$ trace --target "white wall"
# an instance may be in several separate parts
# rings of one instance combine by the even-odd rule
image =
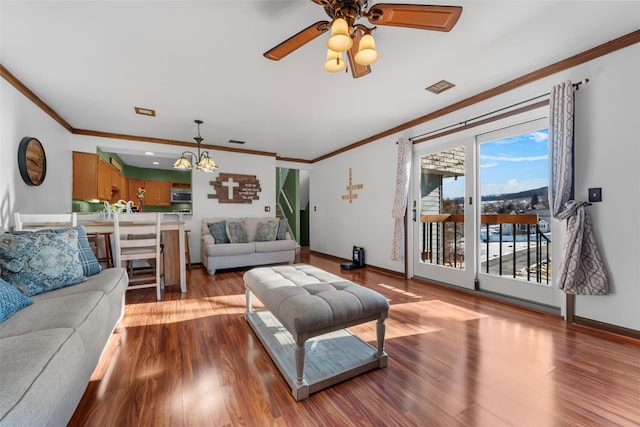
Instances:
[[[353,245],[365,248],[365,260],[368,264],[394,271],[404,271],[404,262],[390,260],[394,221],[391,217],[395,191],[395,179],[397,164],[397,150],[396,141],[398,136],[386,138],[314,164],[310,179],[310,249],[319,252],[351,260]],[[348,193],[349,177],[349,168],[352,168],[352,184],[363,184],[363,189],[353,191],[359,197],[350,202],[341,198]]]
[[[39,213],[69,212],[71,208],[71,186],[72,174],[69,166],[71,155],[68,145],[71,134],[3,79],[0,80],[0,230],[8,230],[13,224],[13,212]],[[28,186],[21,178],[17,163],[17,154],[20,141],[25,136],[36,138],[42,143],[47,158],[47,169],[44,181],[40,186]]]
[[[640,140],[638,128],[640,88],[636,81],[637,71],[640,67],[640,43],[598,59],[438,119],[410,130],[413,135],[441,128],[549,92],[553,85],[567,79],[576,82],[588,77],[591,81],[576,93],[576,199],[586,200],[588,187],[603,187],[603,202],[590,207],[596,235],[609,274],[612,295],[596,297],[577,296],[576,315],[640,331],[640,318],[637,314],[637,305],[640,300],[640,244],[640,229],[635,220],[640,208],[640,176],[637,171],[640,163]],[[314,165],[311,177],[311,249],[349,259],[352,244],[365,246],[367,263],[396,271],[402,271],[403,265],[389,261],[392,228],[391,213],[396,158],[394,136],[327,159]],[[365,187],[351,205],[339,197],[346,192],[349,166],[353,168],[354,183],[363,183]],[[555,222],[553,252],[559,255],[563,251],[564,224]],[[554,274],[557,278],[558,255],[554,255]]]
[[[639,130],[640,108],[640,85],[636,82],[640,64],[640,43],[584,65],[584,74],[593,80],[576,94],[576,198],[586,200],[589,187],[602,187],[603,202],[595,204],[588,209],[592,216],[596,236],[609,274],[612,294],[605,297],[591,296],[580,296],[576,298],[576,315],[638,330],[640,326],[640,317],[637,306],[640,301],[640,228],[637,221],[640,210],[640,134]]]

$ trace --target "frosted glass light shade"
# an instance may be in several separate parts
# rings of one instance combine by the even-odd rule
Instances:
[[[173,165],[173,168],[180,169],[190,169],[192,166],[191,162],[183,155],[180,158],[175,161]]]
[[[197,170],[199,170],[207,172],[213,172],[214,170],[218,168],[217,164],[209,157],[203,153],[203,157],[202,158],[198,163],[196,167]]]
[[[328,49],[327,52],[326,61],[324,65],[324,68],[326,71],[334,73],[342,71],[347,67],[343,59],[342,53],[338,52]]]
[[[359,49],[354,58],[355,62],[361,65],[365,66],[370,65],[376,62],[378,58],[378,53],[375,47],[375,42],[371,34],[365,34],[361,39],[359,45]]]
[[[328,48],[334,51],[339,52],[343,52],[348,50],[353,46],[353,41],[349,34],[349,29],[347,21],[343,18],[336,18],[333,22],[331,28],[331,35],[327,43]]]

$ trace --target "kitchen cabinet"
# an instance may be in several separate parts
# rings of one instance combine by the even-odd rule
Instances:
[[[72,195],[74,199],[83,200],[90,200],[111,201],[111,168],[105,160],[95,154],[79,152],[72,152]]]
[[[167,181],[145,180],[130,178],[128,180],[128,185],[129,197],[136,204],[138,203],[137,194],[137,189],[140,187],[144,187],[146,191],[145,192],[144,205],[149,206],[171,206],[171,182]]]
[[[120,198],[121,198],[126,201],[133,200],[134,200],[135,203],[135,200],[129,196],[128,180],[125,176],[121,174],[120,177]]]
[[[116,169],[114,168],[110,168],[110,170],[111,188],[119,191],[121,188],[121,178],[122,174]]]
[[[145,205],[156,206],[171,206],[171,181],[160,181],[146,180],[145,183],[146,192],[145,197]]]

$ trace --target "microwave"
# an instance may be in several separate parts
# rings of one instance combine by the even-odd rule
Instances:
[[[183,189],[172,189],[171,192],[171,202],[174,203],[191,203],[192,199],[191,194],[191,190]]]

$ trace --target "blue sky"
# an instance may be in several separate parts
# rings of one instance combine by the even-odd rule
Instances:
[[[480,145],[480,177],[481,195],[490,195],[516,192],[548,186],[548,129],[538,131],[484,143]],[[464,196],[464,180],[459,177],[457,181],[447,180],[444,190],[446,199]]]

